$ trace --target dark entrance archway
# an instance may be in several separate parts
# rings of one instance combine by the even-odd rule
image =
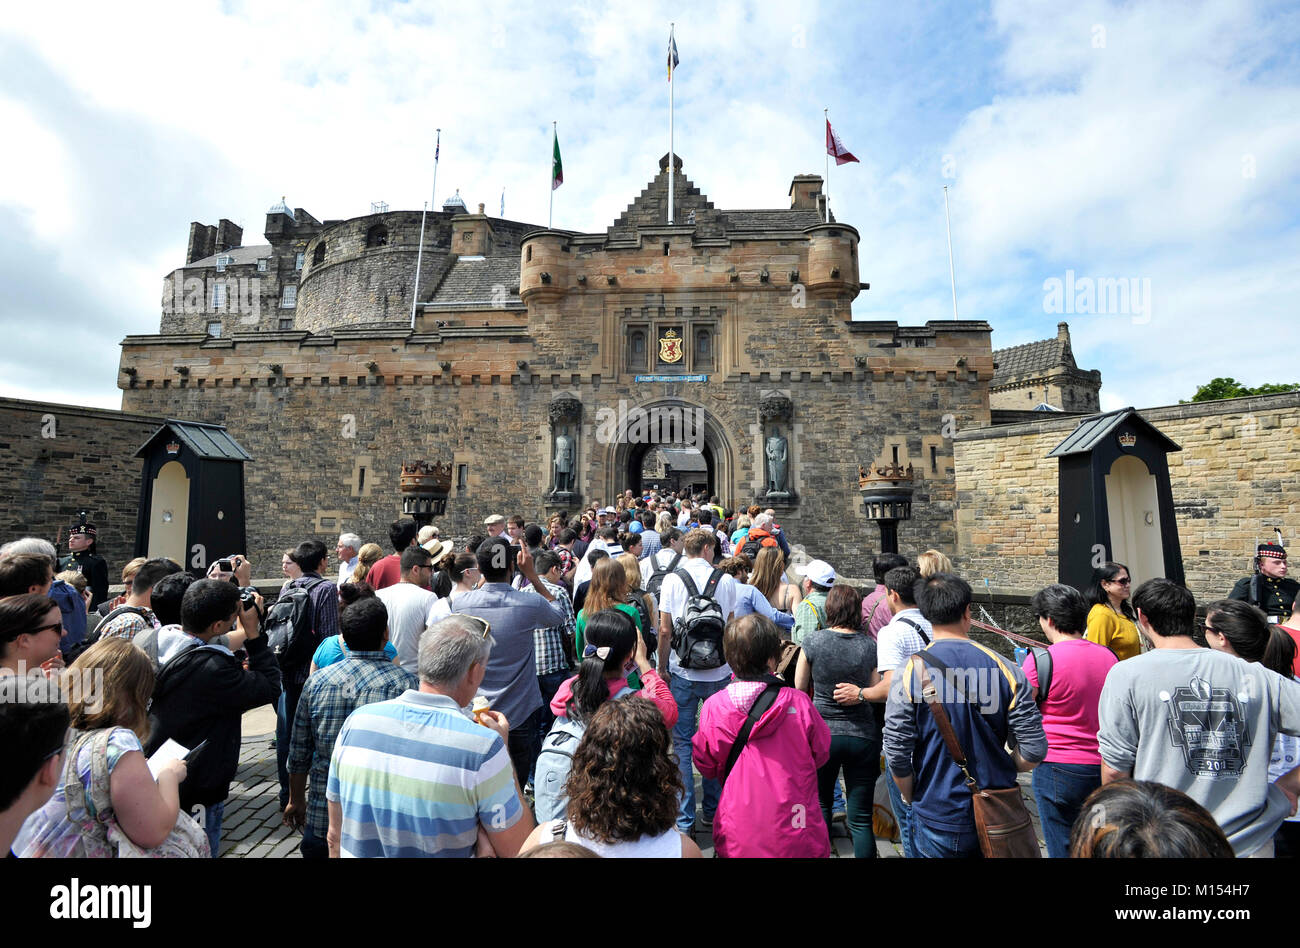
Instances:
[[[711,495],[716,493],[716,466],[712,452],[706,442],[702,447],[684,444],[646,444],[633,446],[628,459],[627,486],[637,494],[652,488],[665,492],[675,492],[684,488],[697,492],[703,491]]]
[[[660,448],[671,457],[677,452],[690,448],[696,464],[702,455],[705,470],[691,475],[710,495],[716,494],[728,504],[735,495],[735,455],[724,428],[703,406],[681,398],[661,398],[642,402],[636,408],[648,414],[650,421],[642,430],[629,423],[625,437],[610,443],[606,473],[605,496],[611,497],[628,488],[639,493],[647,483],[642,473],[645,461],[652,448]],[[686,467],[687,455],[676,453],[677,459]]]

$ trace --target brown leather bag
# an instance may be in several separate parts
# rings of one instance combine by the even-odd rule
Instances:
[[[923,652],[918,653],[923,700],[927,704],[952,758],[961,770],[972,796],[973,811],[982,852],[986,858],[1042,858],[1039,843],[1019,787],[995,790],[984,790],[979,787],[967,767],[967,761],[942,703],[937,700],[937,691],[926,669],[926,662],[930,661],[947,671],[938,659]]]

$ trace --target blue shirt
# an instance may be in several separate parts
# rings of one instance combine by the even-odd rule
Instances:
[[[61,651],[66,651],[84,640],[87,632],[87,611],[83,599],[73,586],[61,580],[54,580],[49,591],[49,597],[55,600],[61,610],[64,632],[60,644]]]
[[[454,614],[471,615],[488,622],[495,642],[489,658],[486,674],[478,692],[489,700],[491,708],[504,714],[514,730],[521,728],[530,716],[544,705],[537,679],[534,630],[564,625],[569,618],[563,606],[549,601],[532,591],[514,590],[506,583],[486,583],[478,589],[457,595],[452,610]]]
[[[344,857],[472,857],[479,824],[492,831],[506,830],[523,816],[508,750],[498,734],[475,721],[448,696],[411,690],[392,700],[359,707],[347,718],[335,741],[325,798],[341,807],[340,854]]]
[[[320,644],[313,656],[312,661],[318,670],[325,668],[347,657],[351,654],[342,640],[342,634],[328,638]],[[391,662],[397,657],[396,649],[391,642],[386,642],[382,650],[384,658]]]
[[[955,686],[934,665],[926,668],[968,763],[968,767],[977,785],[984,789],[1007,789],[1017,785],[1017,766],[1005,749],[1009,737],[1027,761],[1042,761],[1047,754],[1047,740],[1032,692],[1021,666],[970,640],[936,639],[925,650],[949,667]],[[902,777],[915,775],[912,810],[926,825],[950,831],[971,831],[975,827],[970,791],[960,770],[948,750],[928,707],[923,703],[919,669],[920,653],[909,659],[892,680],[886,710],[884,750],[892,774]]]
[[[795,618],[790,614],[776,610],[757,588],[751,585],[737,583],[734,617],[738,618],[756,612],[775,622],[781,628],[786,630],[793,629]]]

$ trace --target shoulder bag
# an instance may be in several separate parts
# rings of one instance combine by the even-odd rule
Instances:
[[[987,858],[1042,858],[1038,840],[1018,785],[1008,789],[988,790],[979,787],[967,766],[967,761],[926,667],[930,662],[946,673],[948,667],[935,657],[923,651],[918,654],[923,699],[929,708],[949,753],[961,771],[972,797],[973,810],[982,853]]]

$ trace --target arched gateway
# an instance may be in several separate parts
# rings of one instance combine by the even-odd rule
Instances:
[[[728,504],[742,499],[737,492],[734,449],[723,426],[701,403],[677,397],[663,397],[621,407],[617,415],[610,413],[596,423],[596,442],[605,447],[606,455],[604,496],[611,497],[628,488],[639,492],[643,487],[643,464],[651,449],[695,449],[702,453],[706,469],[704,474],[709,492],[717,495]]]

